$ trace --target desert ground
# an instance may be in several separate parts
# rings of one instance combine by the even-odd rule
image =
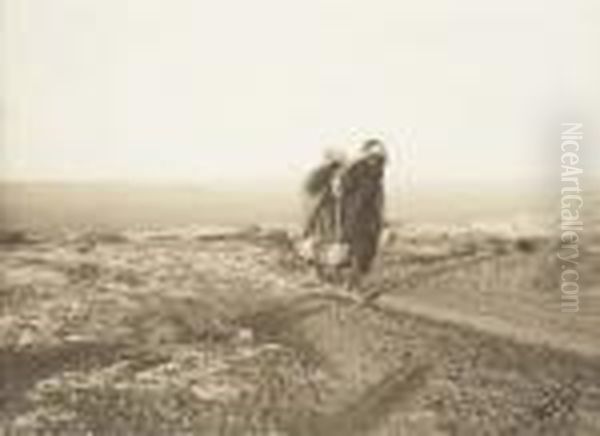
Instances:
[[[0,329],[0,423],[6,434],[30,434],[40,430],[64,434],[106,435],[127,434],[152,435],[600,435],[600,349],[597,336],[600,312],[589,307],[576,314],[561,313],[552,237],[537,228],[515,226],[406,226],[388,230],[377,265],[359,298],[321,280],[295,256],[290,232],[286,229],[181,227],[126,231],[15,231],[3,233]],[[591,304],[593,291],[580,297]]]
[[[586,283],[579,314],[561,313],[555,238],[540,227],[520,225],[403,225],[389,228],[382,243],[382,252],[359,297],[320,279],[294,255],[292,231],[284,228],[180,226],[143,230],[10,230],[2,234],[0,308],[0,426],[6,434],[18,434],[153,435],[273,435],[322,436],[345,435],[600,435],[600,314],[595,280]],[[588,279],[594,277],[595,265],[589,264]]]

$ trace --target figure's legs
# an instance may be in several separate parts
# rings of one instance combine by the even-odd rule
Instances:
[[[364,283],[364,279],[370,271],[377,252],[378,242],[378,234],[366,233],[358,236],[352,245],[352,261],[350,277],[350,286],[354,289],[361,290],[361,287]]]

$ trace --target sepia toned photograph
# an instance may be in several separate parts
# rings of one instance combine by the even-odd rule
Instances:
[[[600,436],[600,3],[596,0],[254,0],[0,0],[0,436]]]

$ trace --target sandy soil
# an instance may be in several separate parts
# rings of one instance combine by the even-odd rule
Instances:
[[[600,312],[593,306],[595,283],[585,289],[586,309],[575,315],[560,313],[553,239],[535,229],[406,227],[389,235],[377,266],[359,298],[321,281],[295,258],[287,234],[279,230],[166,229],[162,231],[22,233],[2,236],[0,298],[0,427],[29,434],[43,428],[63,434],[216,435],[600,435],[600,340],[595,336],[600,326]]]

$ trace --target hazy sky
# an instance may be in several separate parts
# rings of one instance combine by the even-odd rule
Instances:
[[[366,138],[377,135],[387,141],[393,158],[391,178],[400,185],[410,176],[422,182],[467,181],[509,181],[528,178],[537,180],[554,170],[545,150],[558,148],[559,122],[576,118],[586,121],[586,138],[592,138],[591,114],[600,114],[600,3],[596,0],[445,0],[302,0],[207,1],[193,0],[0,0],[3,6],[3,85],[4,107],[2,175],[9,178],[208,182],[226,180],[236,182],[296,180],[327,146],[355,147]]]

